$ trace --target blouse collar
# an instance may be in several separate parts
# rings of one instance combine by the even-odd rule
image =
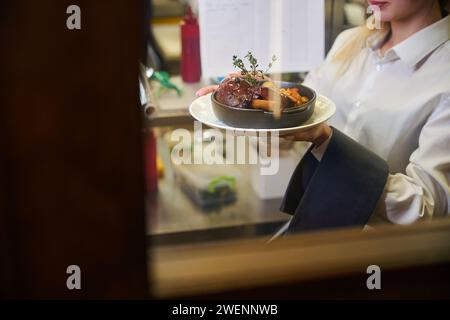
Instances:
[[[417,32],[392,48],[386,52],[384,57],[380,59],[380,62],[387,62],[399,59],[405,63],[409,67],[413,69],[426,57],[436,49],[450,39],[450,16],[446,16],[446,17],[423,29]],[[385,33],[380,36],[379,34],[369,37],[368,42],[369,47],[374,51],[378,51],[387,38],[388,34]]]

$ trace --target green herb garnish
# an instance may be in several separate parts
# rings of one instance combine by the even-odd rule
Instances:
[[[251,54],[250,50],[243,58],[247,59],[250,65],[250,70],[248,70],[243,60],[239,58],[235,55],[233,57],[233,66],[241,70],[241,74],[248,83],[252,85],[257,85],[260,80],[264,79],[265,75],[269,70],[277,59],[275,55],[273,56],[271,61],[268,66],[268,68],[264,71],[258,69],[258,64],[257,59]]]

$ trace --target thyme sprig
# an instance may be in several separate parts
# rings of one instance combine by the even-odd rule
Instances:
[[[264,79],[265,75],[270,69],[273,65],[273,64],[277,59],[275,55],[273,55],[271,61],[268,66],[268,67],[265,71],[258,69],[259,65],[257,60],[250,51],[244,56],[244,59],[247,59],[250,65],[250,69],[247,68],[243,60],[239,58],[235,55],[233,57],[233,66],[241,70],[241,74],[248,83],[252,85],[257,85],[260,80]]]

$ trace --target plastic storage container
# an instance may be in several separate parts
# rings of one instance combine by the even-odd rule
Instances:
[[[236,201],[236,177],[219,173],[216,165],[173,165],[173,169],[176,181],[179,186],[192,201],[202,208],[206,209],[221,206]]]

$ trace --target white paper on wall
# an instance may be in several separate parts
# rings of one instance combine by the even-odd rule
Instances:
[[[247,52],[251,51],[258,60],[259,65],[263,69],[268,65],[272,56],[276,55],[278,59],[272,68],[270,72],[301,72],[311,70],[323,61],[325,53],[325,22],[324,0],[199,0],[199,11],[202,67],[202,73],[205,78],[223,76],[235,70],[232,65],[232,56],[237,55],[243,58]]]

